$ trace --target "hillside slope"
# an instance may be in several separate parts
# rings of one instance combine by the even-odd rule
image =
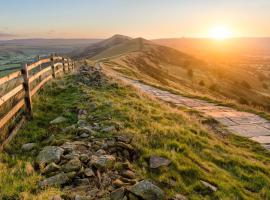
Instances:
[[[34,99],[34,119],[28,123],[26,127],[19,132],[5,152],[0,154],[0,181],[0,199],[50,199],[54,195],[59,194],[68,199],[64,192],[85,199],[93,199],[108,198],[108,192],[107,188],[114,178],[109,172],[96,172],[90,176],[86,178],[81,171],[87,168],[79,169],[73,165],[69,166],[71,171],[66,173],[69,177],[69,181],[60,187],[39,187],[37,182],[68,168],[55,168],[52,174],[41,174],[41,170],[33,168],[36,158],[41,150],[48,146],[66,146],[65,154],[60,158],[65,159],[71,159],[78,155],[82,161],[75,161],[82,163],[85,158],[85,152],[91,151],[91,155],[107,154],[110,150],[104,145],[100,146],[100,141],[111,141],[119,135],[125,138],[131,137],[132,141],[130,145],[120,144],[128,149],[131,145],[138,153],[136,158],[132,164],[132,168],[136,173],[136,180],[149,179],[165,192],[165,199],[170,199],[175,195],[191,199],[245,199],[250,200],[270,198],[270,164],[269,153],[257,144],[237,136],[231,135],[220,135],[198,119],[180,110],[163,104],[140,93],[131,87],[107,78],[102,75],[94,76],[85,72],[80,75],[66,77],[62,80],[57,80],[44,88],[44,92]],[[167,166],[161,166],[154,169],[148,165],[152,156],[159,156],[172,162]],[[80,126],[92,127],[91,136],[80,138],[81,132]],[[121,160],[117,160],[112,170],[123,171]],[[49,123],[60,115],[67,119],[63,123]],[[77,155],[70,153],[72,146],[75,142],[77,150],[84,152]],[[36,143],[34,147],[29,150],[20,148],[26,143]],[[57,164],[62,165],[69,162],[64,160]],[[81,196],[83,191],[92,196]],[[87,179],[92,184],[77,185],[85,183]],[[118,186],[113,186],[109,191],[115,190]],[[105,184],[101,186],[95,182]],[[92,147],[85,145],[91,143]],[[92,149],[98,149],[98,153]],[[84,163],[83,166],[90,166]],[[103,127],[107,127],[106,132]]]
[[[112,36],[112,37],[93,44],[85,48],[77,49],[69,54],[75,58],[90,58],[100,53],[113,46],[123,43],[123,42],[131,40],[131,38],[126,36],[118,35],[116,35]]]
[[[188,95],[193,95],[213,99],[224,102],[231,102],[235,104],[240,104],[268,111],[270,110],[270,80],[266,71],[259,71],[260,68],[255,69],[251,67],[230,65],[226,64],[211,63],[205,62],[197,58],[181,52],[169,47],[161,46],[141,38],[130,40],[109,48],[90,58],[95,61],[100,60],[109,67],[131,77],[136,78],[151,84],[155,84],[161,87],[166,87]]]

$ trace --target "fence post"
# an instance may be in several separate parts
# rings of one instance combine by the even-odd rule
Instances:
[[[26,113],[28,118],[32,118],[33,114],[32,116],[32,105],[31,94],[31,90],[29,80],[29,72],[27,68],[27,64],[24,64],[24,65],[22,69],[23,78],[24,82],[23,82],[25,93],[25,98],[24,96],[26,108]]]
[[[54,61],[54,57],[52,53],[51,57],[51,61],[52,75],[54,79],[56,77],[55,70]]]
[[[65,59],[66,58],[62,57],[63,70],[64,74],[66,72],[65,67]]]
[[[36,59],[37,63],[40,59],[40,56],[38,54]],[[40,72],[42,68],[40,64],[39,66],[39,70]],[[41,76],[39,76],[39,82],[41,82]]]

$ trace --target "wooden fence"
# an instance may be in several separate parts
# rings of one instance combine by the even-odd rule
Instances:
[[[37,61],[30,64],[24,64],[21,70],[12,73],[4,77],[0,78],[0,88],[6,84],[15,80],[22,80],[17,85],[12,88],[1,97],[0,98],[0,107],[5,106],[13,98],[20,93],[21,96],[14,106],[13,104],[10,109],[6,112],[0,120],[0,135],[4,136],[3,135],[9,123],[15,116],[18,117],[20,111],[24,111],[21,117],[13,127],[8,136],[4,138],[4,140],[1,145],[0,149],[1,151],[4,147],[12,138],[24,123],[27,118],[32,118],[32,98],[42,87],[45,84],[50,80],[57,77],[61,72],[67,73],[73,71],[75,67],[75,62],[68,58],[53,55],[49,57],[41,59],[38,57]]]

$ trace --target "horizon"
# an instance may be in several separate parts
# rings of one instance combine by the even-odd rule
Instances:
[[[194,0],[187,2],[183,1],[171,0],[165,2],[161,0],[135,1],[134,0],[126,2],[119,0],[110,1],[102,0],[98,1],[92,0],[77,0],[79,1],[63,0],[56,1],[50,0],[44,2],[40,0],[27,0],[23,4],[18,0],[12,0],[0,3],[3,8],[1,15],[0,24],[0,40],[33,38],[64,39],[78,39],[107,38],[116,33],[120,33],[134,37],[139,36],[148,39],[175,38],[217,38],[221,39],[226,38],[266,38],[270,37],[269,17],[270,2],[266,0],[252,1],[246,1],[242,0],[234,1],[222,1],[210,2],[210,0],[193,2]],[[51,9],[52,6],[57,9]]]

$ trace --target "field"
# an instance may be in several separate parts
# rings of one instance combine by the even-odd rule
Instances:
[[[92,44],[92,43],[100,40],[96,39],[90,39],[86,40],[82,39],[26,39],[24,40],[18,40],[0,41],[0,77],[5,75],[21,67],[22,63],[35,61],[38,55],[41,57],[46,57],[53,53],[63,54],[67,54],[74,50],[79,48],[83,48],[88,45]],[[14,70],[6,70],[9,69],[14,69]]]

